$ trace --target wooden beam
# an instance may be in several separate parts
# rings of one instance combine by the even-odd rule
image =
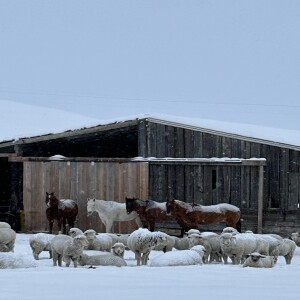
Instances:
[[[263,190],[264,172],[264,168],[265,167],[261,166],[259,168],[259,175],[258,182],[259,180],[258,191],[258,222],[257,231],[258,233],[262,233],[263,211]]]

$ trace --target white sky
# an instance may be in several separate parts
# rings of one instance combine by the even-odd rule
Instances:
[[[35,0],[1,0],[0,5],[0,99],[62,109],[102,120],[119,118],[124,116],[148,113],[158,113],[191,118],[201,118],[300,130],[298,118],[300,111],[300,0],[254,0],[250,1],[232,0],[223,1],[219,0],[88,0],[41,1]]]

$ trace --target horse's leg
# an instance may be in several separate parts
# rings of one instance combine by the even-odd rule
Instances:
[[[53,226],[54,220],[49,220],[49,234],[52,234],[53,228]]]
[[[150,220],[149,223],[150,230],[152,233],[155,229],[155,221],[154,220]]]
[[[63,234],[66,234],[66,223],[67,219],[65,218],[63,218],[62,222],[63,230]]]
[[[107,220],[106,225],[106,233],[112,233],[113,231],[112,232],[113,228],[113,222],[109,220]]]
[[[143,227],[143,224],[140,218],[138,216],[135,220],[135,221],[138,226],[139,227]]]

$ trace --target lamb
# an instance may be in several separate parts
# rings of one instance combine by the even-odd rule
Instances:
[[[14,253],[0,253],[0,269],[7,269],[26,268],[33,268],[38,266],[37,262],[31,257],[29,258],[28,256]]]
[[[0,252],[14,252],[14,249],[16,237],[16,233],[13,229],[9,228],[0,228]]]
[[[9,224],[6,222],[0,222],[0,228],[11,228],[10,224]]]
[[[88,246],[85,248],[88,250],[92,250],[105,251],[110,252],[112,247],[112,239],[107,233],[97,234],[95,230],[91,229],[84,231],[84,234],[86,237],[88,241]]]
[[[39,233],[32,235],[29,240],[30,247],[31,247],[34,259],[39,260],[39,254],[43,251],[49,251],[50,257],[51,258],[52,258],[51,245],[50,243],[51,241],[54,237],[54,235],[50,234],[42,233]]]
[[[138,266],[143,265],[147,265],[147,261],[150,253],[153,248],[159,244],[162,244],[167,245],[167,241],[168,241],[166,234],[161,232],[156,231],[152,232],[145,228],[140,228],[131,233],[128,239],[128,245],[129,249],[135,253],[135,256],[137,260],[137,264]]]
[[[82,253],[79,258],[79,265],[82,266],[88,265],[93,266],[116,266],[118,267],[127,266],[127,264],[125,260],[121,257],[112,254],[98,255],[89,256],[88,254]]]
[[[203,263],[213,262],[215,259],[217,262],[221,262],[223,257],[224,262],[227,263],[227,257],[222,251],[221,246],[220,237],[218,234],[214,233],[209,233],[211,234],[190,234],[188,237],[190,244],[190,246],[201,245],[205,247],[205,253],[203,259]]]
[[[196,265],[202,265],[203,261],[203,257],[205,252],[205,248],[201,245],[197,245],[188,250],[174,251],[168,252],[157,256],[151,260],[150,266],[175,266]]]
[[[297,246],[295,242],[293,240],[287,239],[282,239],[281,243],[277,246],[271,254],[277,256],[275,257],[282,256],[285,258],[286,264],[291,264],[291,261],[294,255],[295,250]]]
[[[69,267],[72,259],[75,269],[77,266],[79,257],[83,252],[84,247],[88,245],[87,238],[83,235],[78,235],[73,238],[67,235],[61,234],[54,237],[51,241],[52,256],[53,262],[53,266],[59,265],[60,267],[62,264],[62,257],[67,267]]]
[[[293,232],[295,233],[291,233],[290,239],[294,241],[299,248],[300,246],[300,237],[299,232]]]
[[[241,233],[234,235],[231,233],[222,233],[220,237],[221,244],[221,248],[224,254],[231,258],[233,264],[237,264],[241,263],[243,258],[250,253],[257,252],[267,255],[269,250],[269,245],[267,241],[250,233]],[[228,262],[223,262],[226,263]]]
[[[118,242],[116,243],[112,246],[112,248],[111,253],[116,256],[118,256],[122,258],[124,258],[125,250],[125,245],[122,243]]]
[[[264,268],[272,268],[276,264],[277,260],[275,256],[269,256],[263,255],[257,252],[255,252],[250,254],[249,254],[243,265],[243,267],[247,267]]]
[[[72,229],[71,227],[68,233],[68,235],[69,235],[74,238],[75,236],[79,235],[83,235],[83,231],[78,228],[74,227]]]

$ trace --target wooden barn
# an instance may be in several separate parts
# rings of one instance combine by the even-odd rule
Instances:
[[[19,139],[0,143],[0,220],[9,221],[17,230],[30,231],[48,231],[48,226],[45,214],[45,193],[54,191],[59,198],[69,198],[76,199],[79,205],[79,213],[76,225],[83,229],[93,228],[100,232],[105,230],[97,215],[86,217],[86,198],[104,199],[123,202],[126,196],[148,199],[164,202],[169,196],[183,201],[208,205],[224,202],[233,204],[241,208],[243,219],[242,230],[249,230],[287,234],[298,230],[300,218],[299,203],[300,177],[299,173],[300,147],[293,145],[220,131],[175,121],[146,116],[134,119],[54,134]],[[136,228],[135,222],[126,223],[120,222],[114,226],[116,232],[130,232]],[[224,223],[212,226],[200,226],[201,230],[222,230]],[[177,229],[175,224],[159,224],[160,227],[175,233]]]

